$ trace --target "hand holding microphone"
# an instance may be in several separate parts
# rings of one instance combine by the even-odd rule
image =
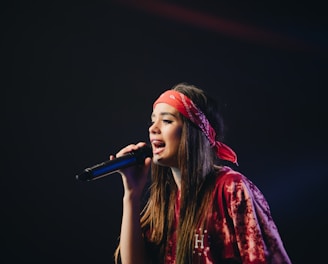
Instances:
[[[81,173],[76,175],[76,180],[86,181],[90,181],[109,175],[118,171],[125,168],[131,167],[136,165],[143,164],[146,158],[148,157],[152,158],[152,150],[150,146],[142,144],[138,149],[130,151],[122,156],[100,163],[88,168],[84,169]]]

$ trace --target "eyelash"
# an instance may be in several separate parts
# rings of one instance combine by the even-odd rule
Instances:
[[[165,119],[161,120],[166,123],[172,123],[174,121],[171,120]]]
[[[171,120],[163,119],[164,120],[160,120],[165,123],[170,124],[174,121]],[[149,123],[149,127],[150,126],[154,124],[154,121],[150,121]]]

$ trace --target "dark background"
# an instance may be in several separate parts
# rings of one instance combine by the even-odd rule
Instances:
[[[1,255],[2,263],[112,263],[112,257],[119,233],[122,209],[122,188],[120,176],[116,174],[91,182],[78,182],[74,175],[87,167],[103,161],[127,144],[148,140],[148,124],[153,102],[161,92],[182,81],[196,85],[205,90],[220,102],[227,127],[226,141],[238,154],[240,170],[260,188],[268,200],[274,218],[293,263],[322,263],[326,260],[327,212],[327,103],[325,91],[327,87],[327,23],[323,1],[300,2],[234,1],[154,1],[154,6],[145,1],[113,1],[67,2],[53,1],[11,1],[2,5],[1,13],[2,25],[1,43],[2,79],[2,154],[1,197],[2,239]]]

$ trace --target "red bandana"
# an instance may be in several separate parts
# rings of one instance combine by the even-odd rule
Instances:
[[[160,97],[154,102],[153,107],[159,103],[166,103],[172,106],[177,109],[180,113],[190,120],[199,127],[208,139],[212,147],[216,148],[216,154],[220,159],[230,161],[237,164],[237,157],[234,151],[229,147],[223,143],[215,140],[216,132],[210,124],[204,113],[199,109],[197,107],[188,97],[181,93],[173,90],[168,90],[159,96]]]

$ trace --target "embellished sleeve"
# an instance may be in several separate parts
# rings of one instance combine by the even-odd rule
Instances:
[[[225,230],[226,246],[234,249],[236,256],[239,256],[243,264],[291,264],[289,258],[284,248],[276,226],[271,216],[269,205],[263,195],[254,184],[241,174],[234,172],[229,172],[224,178],[221,184],[220,192],[218,198],[221,209],[223,220],[225,224]]]

